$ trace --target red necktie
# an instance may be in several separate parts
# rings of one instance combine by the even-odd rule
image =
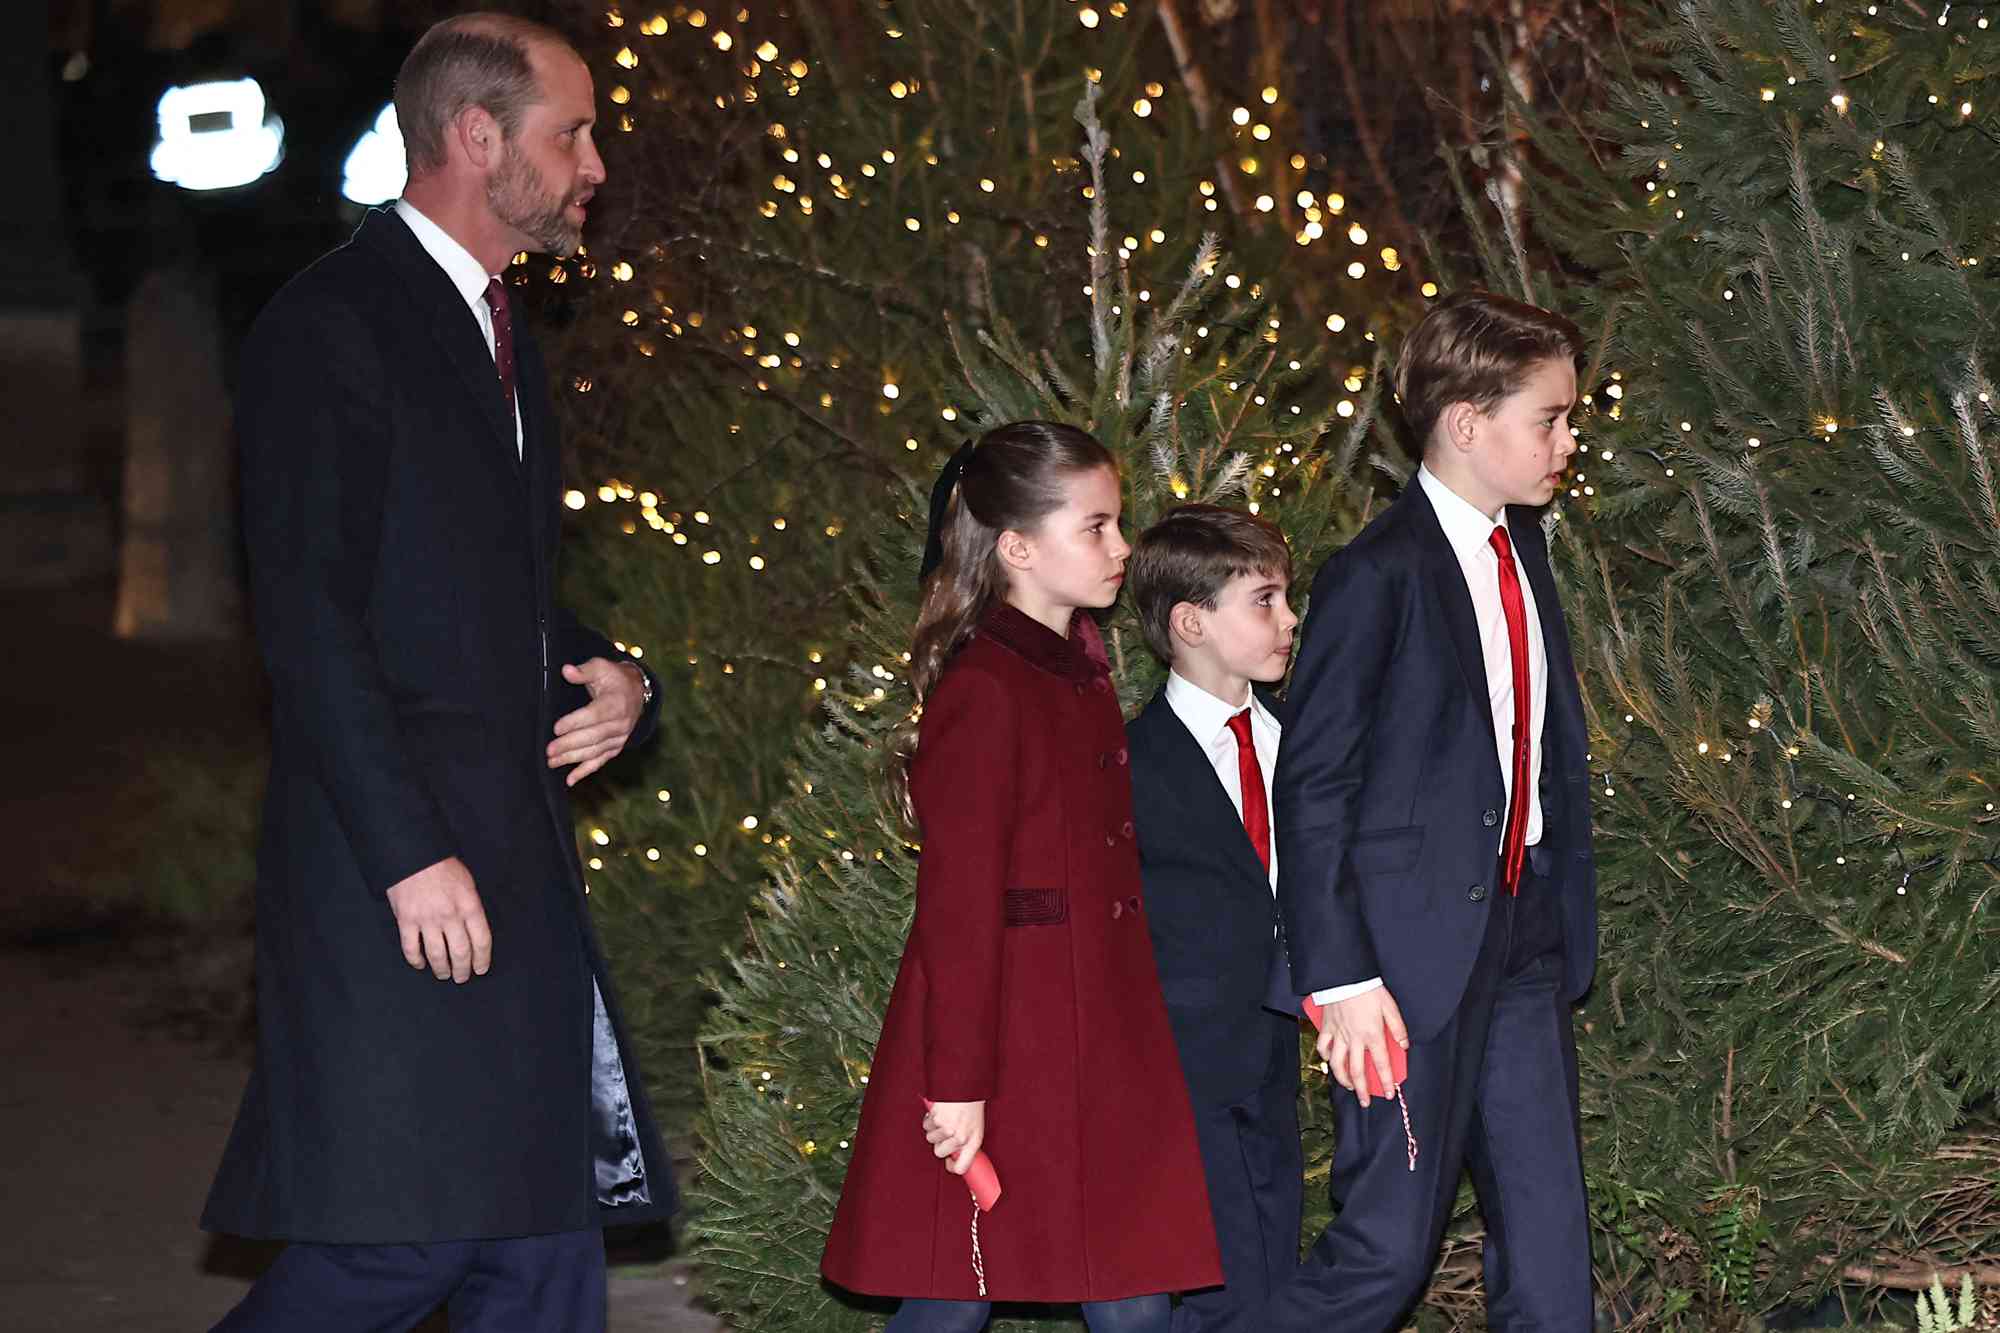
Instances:
[[[1271,859],[1271,835],[1268,799],[1252,737],[1252,712],[1247,708],[1230,718],[1228,725],[1237,740],[1242,799],[1242,818],[1251,843],[1268,873]]]
[[[1530,692],[1525,602],[1505,525],[1495,527],[1489,540],[1499,559],[1499,588],[1509,636],[1513,692],[1513,725],[1512,788],[1501,854],[1502,884],[1510,894],[1517,894],[1525,856],[1530,788]]]
[[[497,372],[507,410],[511,415],[515,410],[515,362],[509,302],[502,281],[496,277],[491,279],[484,293],[484,298],[491,311],[494,334],[494,352]]]

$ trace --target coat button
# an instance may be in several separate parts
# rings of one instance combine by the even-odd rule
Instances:
[[[1126,899],[1129,910],[1136,914],[1142,911],[1142,899],[1136,895]]]
[[[1490,828],[1496,826],[1499,821],[1498,812],[1492,809],[1487,809],[1482,814],[1482,824],[1486,827]]]
[[[1125,766],[1128,762],[1128,750],[1122,747],[1115,752],[1115,761],[1120,767]]]
[[[1120,830],[1123,837],[1130,839],[1135,836],[1135,826],[1133,822],[1128,820],[1123,823]]]
[[[1108,677],[1100,676],[1095,679],[1093,683],[1096,690],[1101,693],[1110,691],[1111,686]]]
[[[1098,765],[1101,770],[1108,768],[1111,759],[1111,755],[1107,753],[1101,753],[1098,757]]]
[[[1075,684],[1074,688],[1075,692],[1079,697],[1086,693],[1086,686],[1080,682]]]
[[[1107,833],[1105,839],[1107,847],[1115,847],[1117,844],[1117,837],[1113,834]]]
[[[1124,909],[1124,904],[1118,901],[1114,901],[1111,906],[1111,915],[1114,920],[1118,919],[1122,916]]]
[[[1477,903],[1484,901],[1487,895],[1487,891],[1484,885],[1475,884],[1468,889],[1467,897],[1470,902]]]

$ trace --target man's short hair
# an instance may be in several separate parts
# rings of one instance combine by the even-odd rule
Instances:
[[[530,46],[539,42],[570,50],[567,40],[552,28],[521,17],[495,13],[467,13],[436,23],[422,36],[404,60],[395,82],[394,103],[411,175],[443,168],[451,125],[468,107],[482,106],[495,120],[508,140],[517,133],[526,109],[540,100],[542,94],[530,58]]]
[[[1135,607],[1149,648],[1169,666],[1174,661],[1174,641],[1170,621],[1173,608],[1183,601],[1213,611],[1225,586],[1245,573],[1291,578],[1291,552],[1275,524],[1244,511],[1210,504],[1190,504],[1171,509],[1137,538],[1129,567]]]
[[[1453,403],[1466,402],[1487,413],[1520,387],[1536,364],[1549,360],[1577,361],[1584,345],[1577,326],[1559,314],[1483,290],[1465,288],[1441,300],[1406,337],[1396,364],[1395,387],[1411,437],[1405,442],[1415,458],[1422,460],[1439,417]]]

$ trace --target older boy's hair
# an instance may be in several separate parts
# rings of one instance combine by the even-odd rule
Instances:
[[[1148,646],[1163,663],[1173,664],[1174,642],[1170,621],[1173,608],[1184,601],[1212,611],[1228,582],[1247,573],[1291,577],[1291,556],[1282,533],[1274,524],[1244,511],[1208,504],[1190,504],[1170,510],[1139,536],[1128,564],[1135,606]]]
[[[1421,462],[1439,417],[1452,403],[1465,402],[1487,413],[1520,387],[1534,365],[1547,360],[1578,360],[1583,346],[1580,330],[1569,320],[1545,309],[1479,289],[1465,289],[1440,301],[1405,339],[1396,365],[1395,386],[1410,435],[1405,446]]]

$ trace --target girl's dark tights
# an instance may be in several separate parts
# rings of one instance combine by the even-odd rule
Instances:
[[[885,1329],[885,1333],[982,1333],[990,1316],[990,1303],[979,1301],[949,1301],[907,1298]],[[1089,1333],[1167,1333],[1170,1322],[1170,1299],[1165,1293],[1104,1302],[1087,1302],[1081,1307]]]

